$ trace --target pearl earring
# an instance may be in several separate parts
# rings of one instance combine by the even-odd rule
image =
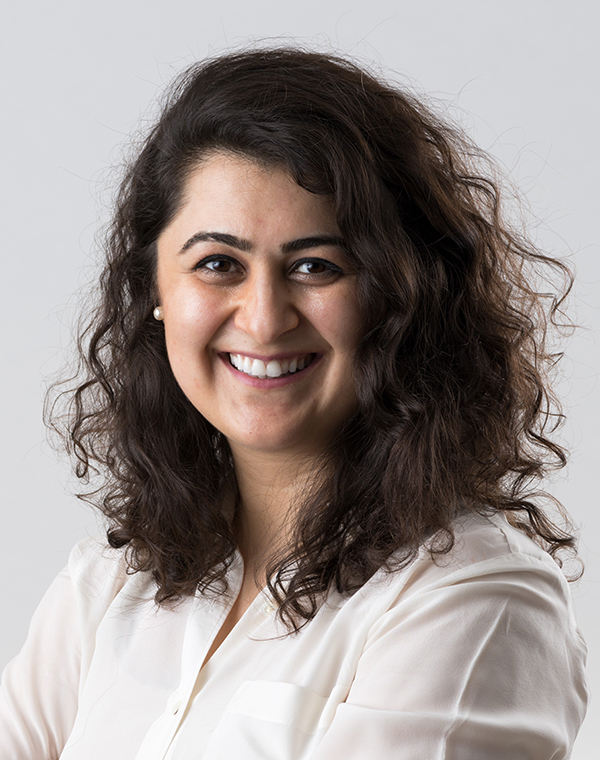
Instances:
[[[164,315],[162,307],[158,306],[153,310],[153,314],[154,318],[158,321],[162,321],[164,319]]]

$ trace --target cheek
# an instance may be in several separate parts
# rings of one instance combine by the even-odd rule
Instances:
[[[218,330],[222,323],[222,316],[219,312],[217,299],[204,297],[200,293],[183,290],[167,292],[163,300],[165,339],[170,362],[174,371],[183,367],[191,361],[197,362],[201,358],[203,350]]]
[[[358,301],[353,291],[339,294],[336,298],[323,298],[315,305],[313,323],[318,326],[319,332],[335,350],[342,352],[354,351],[363,333],[361,316]]]

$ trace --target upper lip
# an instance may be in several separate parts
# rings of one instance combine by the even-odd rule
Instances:
[[[218,353],[226,354],[241,355],[253,359],[257,359],[267,363],[274,360],[279,361],[301,356],[306,356],[318,353],[314,351],[305,351],[299,350],[292,352],[287,352],[270,355],[271,356],[257,354],[241,350],[233,350],[229,351],[223,351]]]

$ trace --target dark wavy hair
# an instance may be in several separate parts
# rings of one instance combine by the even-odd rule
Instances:
[[[51,421],[64,433],[80,479],[101,474],[101,485],[83,495],[105,513],[110,546],[124,548],[131,571],[151,571],[157,584],[157,603],[173,602],[193,593],[223,593],[236,546],[235,529],[223,508],[224,490],[236,487],[231,453],[225,437],[203,418],[181,391],[169,367],[162,325],[151,317],[157,298],[155,275],[157,237],[178,211],[186,178],[208,151],[226,150],[284,169],[305,190],[331,196],[350,263],[357,271],[365,335],[358,347],[355,368],[358,408],[332,441],[301,508],[295,510],[293,537],[268,567],[268,585],[286,622],[296,630],[313,616],[330,589],[352,594],[379,568],[406,566],[425,542],[434,556],[453,547],[453,519],[466,512],[501,512],[555,556],[560,548],[575,552],[572,529],[559,504],[562,528],[541,507],[536,485],[549,469],[565,465],[565,451],[550,438],[562,416],[546,380],[557,356],[548,347],[548,327],[556,326],[571,277],[564,264],[543,253],[505,222],[495,169],[458,128],[439,118],[423,101],[342,58],[298,49],[283,48],[236,52],[194,64],[177,79],[119,188],[113,220],[105,238],[106,262],[100,281],[100,300],[79,339],[80,363],[76,383],[57,397],[69,405],[51,408]],[[539,292],[542,270],[560,276],[554,293]]]

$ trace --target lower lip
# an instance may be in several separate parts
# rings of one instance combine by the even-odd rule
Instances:
[[[238,370],[230,363],[229,354],[218,354],[219,357],[225,366],[234,377],[240,382],[251,387],[262,389],[272,389],[281,387],[292,384],[299,381],[308,376],[316,365],[320,362],[322,355],[318,354],[315,355],[312,362],[305,369],[297,371],[295,373],[276,378],[260,378],[252,376]]]

